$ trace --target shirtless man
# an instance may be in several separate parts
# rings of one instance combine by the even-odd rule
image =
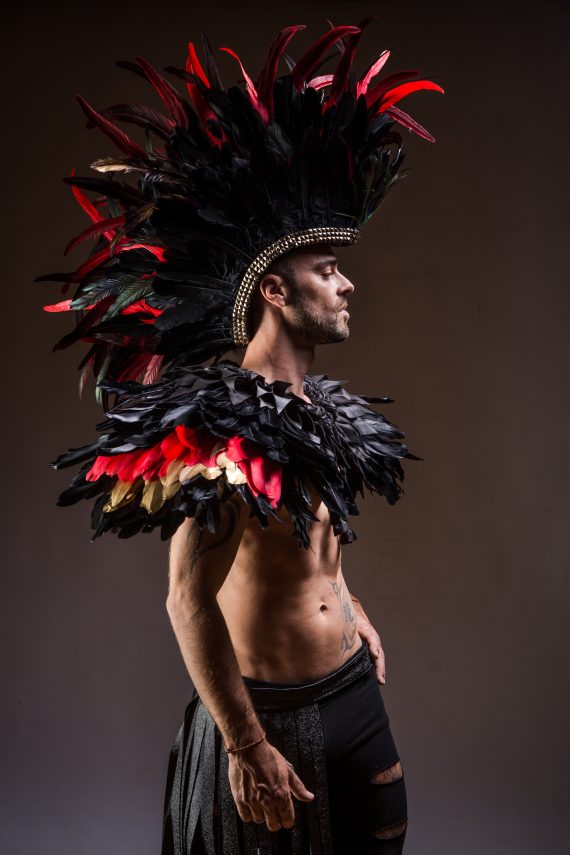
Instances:
[[[318,679],[338,668],[366,642],[375,661],[377,682],[385,683],[385,665],[381,641],[357,599],[350,594],[342,573],[340,543],[332,528],[325,503],[318,504],[312,490],[313,508],[319,520],[310,527],[311,550],[301,549],[292,534],[290,518],[284,508],[281,512],[282,523],[272,520],[268,529],[262,530],[238,495],[221,505],[222,525],[216,534],[201,530],[187,517],[170,541],[168,611],[190,677],[228,747],[242,746],[258,740],[264,733],[241,676],[290,684]],[[329,246],[313,246],[292,251],[275,262],[261,279],[252,312],[254,332],[241,366],[261,374],[267,381],[284,380],[291,383],[290,392],[305,400],[304,378],[313,360],[315,345],[345,340],[349,334],[348,300],[355,287],[339,270],[337,257]],[[295,815],[292,797],[308,802],[315,798],[277,748],[264,739],[246,750],[229,754],[229,781],[239,814],[244,822],[266,823],[270,831],[292,827]]]
[[[385,51],[358,77],[354,63],[359,39],[373,19],[367,17],[358,25],[331,26],[293,61],[287,45],[304,25],[284,26],[269,44],[260,74],[254,82],[232,48],[221,48],[240,64],[241,80],[227,88],[207,37],[203,35],[203,64],[190,41],[184,69],[170,66],[166,70],[186,82],[187,99],[142,57],[123,65],[149,80],[168,113],[138,105],[112,105],[101,114],[78,95],[83,113],[117,145],[120,155],[100,158],[91,165],[102,177],[67,176],[77,200],[93,222],[72,243],[93,237],[97,244],[77,270],[37,278],[77,284],[74,297],[43,308],[55,312],[77,310],[75,327],[53,349],[84,340],[91,344],[81,363],[80,391],[92,372],[106,413],[97,440],[59,455],[53,468],[84,464],[57,502],[62,506],[92,498],[92,540],[109,531],[126,538],[156,529],[170,542],[167,608],[194,690],[169,757],[164,808],[162,855],[370,855],[402,853],[407,825],[405,782],[380,690],[386,672],[380,639],[343,579],[340,551],[357,536],[349,521],[365,488],[394,504],[403,490],[401,458],[411,458],[401,430],[368,405],[392,399],[352,394],[337,381],[307,376],[316,345],[345,340],[349,333],[348,299],[355,288],[339,270],[333,246],[351,246],[398,178],[405,154],[402,127],[433,143],[434,136],[395,104],[421,88],[444,93],[440,85],[405,70],[377,79],[391,51]],[[145,128],[145,148],[114,122]],[[230,348],[246,346],[242,364],[223,358]],[[93,203],[83,191],[98,193]]]

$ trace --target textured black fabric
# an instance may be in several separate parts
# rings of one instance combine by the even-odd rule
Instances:
[[[357,536],[347,521],[350,515],[357,515],[356,494],[364,495],[364,488],[383,496],[393,505],[403,491],[404,472],[400,458],[419,460],[402,441],[405,433],[372,408],[370,403],[392,403],[393,398],[350,394],[340,382],[323,375],[305,375],[305,390],[312,403],[287,391],[290,384],[284,381],[267,382],[261,375],[226,359],[210,366],[177,366],[167,371],[161,380],[147,385],[132,381],[121,383],[104,382],[105,387],[116,394],[119,400],[97,427],[102,434],[96,442],[66,451],[51,464],[56,470],[80,463],[84,465],[57,501],[62,507],[85,499],[95,499],[91,519],[94,539],[109,530],[124,538],[159,528],[163,541],[170,537],[186,517],[194,517],[199,525],[216,531],[220,521],[220,503],[237,491],[264,528],[282,506],[289,512],[300,546],[310,547],[309,526],[314,519],[308,489],[311,482],[329,510],[331,525],[343,544],[352,542]],[[282,468],[281,497],[274,508],[263,493],[254,494],[247,483],[231,484],[224,475],[208,481],[201,473],[179,483],[177,493],[164,500],[151,514],[141,503],[141,493],[148,481],[140,474],[130,487],[131,497],[115,510],[105,509],[118,477],[104,474],[94,481],[85,478],[96,460],[117,455],[140,455],[157,446],[181,426],[227,442],[235,435],[250,442],[269,462]],[[162,491],[161,482],[155,476],[156,487]]]
[[[195,690],[170,756],[165,796],[162,855],[346,855],[371,852],[393,855],[402,851],[405,834],[388,841],[375,839],[374,830],[407,818],[404,778],[388,785],[374,785],[368,780],[375,772],[393,765],[398,758],[368,647],[364,645],[340,667],[320,680],[302,684],[275,684],[243,677],[258,716],[272,744],[290,761],[306,787],[316,795],[310,804],[294,799],[295,821],[293,828],[270,832],[266,825],[241,821],[228,782],[228,760],[219,731]]]
[[[375,784],[370,781],[375,773],[388,769],[398,762],[400,758],[390,727],[390,722],[374,669],[370,669],[367,673],[319,705],[324,734],[333,848],[333,855],[399,855],[403,850],[406,831],[391,839],[383,840],[375,837],[375,831],[407,821],[407,800],[404,776],[389,783]]]

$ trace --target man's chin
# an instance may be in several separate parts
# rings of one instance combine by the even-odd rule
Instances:
[[[338,327],[331,331],[325,336],[322,339],[319,343],[322,344],[326,344],[339,343],[349,338],[350,333],[349,329],[347,325],[343,325],[342,327]]]
[[[338,343],[343,341],[349,337],[349,331],[348,320],[340,320],[337,324],[326,325],[317,322],[309,323],[303,325],[302,334],[307,340],[313,344],[321,344]]]
[[[337,341],[342,341],[348,338],[350,334],[349,324],[347,320],[339,324],[337,328],[337,332],[338,336]]]

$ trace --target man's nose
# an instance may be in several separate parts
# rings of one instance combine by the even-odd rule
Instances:
[[[340,278],[341,282],[339,288],[339,292],[343,294],[347,294],[352,293],[355,289],[355,287],[351,281],[346,277],[342,274],[340,274]]]

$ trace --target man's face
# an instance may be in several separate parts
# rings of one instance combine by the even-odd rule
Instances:
[[[338,269],[338,259],[330,247],[317,247],[313,246],[292,252],[287,260],[285,282],[289,287],[291,299],[283,309],[285,320],[296,332],[299,336],[313,344],[321,344],[339,342],[349,337],[349,314],[347,310],[348,300],[355,287]]]

